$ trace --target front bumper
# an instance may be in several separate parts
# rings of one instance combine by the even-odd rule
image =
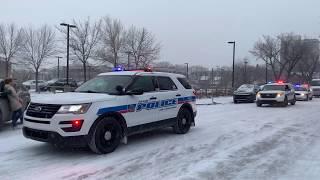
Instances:
[[[307,100],[308,96],[307,95],[301,96],[303,95],[295,95],[297,101],[298,100]]]
[[[261,98],[257,97],[257,102],[261,103],[262,104],[275,104],[284,102],[284,100],[285,96],[279,96],[281,97],[269,98]]]
[[[234,93],[233,98],[235,101],[244,102],[255,101],[256,99],[256,95],[254,94],[235,94]]]
[[[63,146],[79,147],[83,147],[87,146],[88,142],[88,136],[84,135],[80,136],[75,136],[63,137],[59,134],[55,132],[39,130],[34,129],[26,127],[23,127],[23,133],[24,137],[38,141],[51,143],[52,144]]]

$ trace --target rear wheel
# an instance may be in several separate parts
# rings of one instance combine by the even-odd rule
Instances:
[[[3,114],[1,108],[0,109],[0,129],[2,127],[4,123],[4,119]]]
[[[122,129],[120,124],[115,118],[111,117],[106,117],[99,121],[96,125],[94,130],[93,131],[89,144],[90,149],[94,152],[100,154],[104,154],[113,152],[118,146],[120,144]]]
[[[190,129],[191,125],[193,121],[193,117],[191,113],[188,109],[184,108],[182,108],[179,112],[177,118],[176,124],[173,127],[173,131],[178,134],[183,134],[187,133]]]

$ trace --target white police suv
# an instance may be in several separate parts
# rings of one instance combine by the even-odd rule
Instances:
[[[52,143],[56,145],[89,146],[93,152],[102,154],[114,151],[121,142],[127,143],[127,137],[131,135],[159,128],[172,127],[175,133],[182,134],[187,133],[191,126],[195,125],[194,119],[196,115],[195,93],[183,75],[169,73],[136,71],[122,71],[120,72],[112,72],[100,74],[95,78],[87,82],[75,90],[75,92],[43,95],[36,98],[32,99],[25,113],[23,132],[24,136],[34,140]]]
[[[263,89],[259,92],[257,93],[256,100],[256,104],[259,108],[260,107],[264,104],[280,104],[283,106],[287,106],[289,102],[291,105],[295,105],[296,101],[295,91],[291,83],[284,83],[280,81],[280,82],[275,83],[271,83],[264,85]]]

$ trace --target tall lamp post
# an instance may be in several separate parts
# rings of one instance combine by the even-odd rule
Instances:
[[[227,43],[232,44],[233,44],[233,58],[232,73],[232,90],[234,90],[234,77],[235,63],[235,48],[236,42],[234,41],[230,41]]]
[[[59,80],[60,76],[60,59],[62,59],[62,57],[58,56],[55,57],[58,58],[58,62],[57,71],[57,77]]]
[[[189,78],[189,66],[188,68],[189,64],[190,63],[185,63],[186,65],[186,74],[188,80]]]
[[[266,61],[265,74],[265,79],[266,83],[265,81],[266,85],[268,82],[268,63]]]
[[[247,67],[248,61],[249,60],[245,59],[244,64],[244,83],[247,83]]]
[[[66,26],[67,28],[67,67],[66,78],[66,82],[68,86],[69,84],[69,40],[70,32],[70,28],[76,28],[76,26],[74,25],[69,24],[65,23],[61,23],[60,25],[62,26]]]

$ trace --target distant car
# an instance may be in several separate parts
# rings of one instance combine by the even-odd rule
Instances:
[[[313,97],[320,97],[320,79],[312,79],[311,84],[310,82],[310,87],[313,93]]]
[[[295,91],[295,95],[297,100],[303,100],[305,101],[312,100],[313,94],[313,93],[310,89],[309,85],[307,84],[302,85],[298,84],[297,83],[294,87]]]
[[[289,102],[291,105],[295,105],[296,101],[295,91],[293,85],[289,83],[277,82],[279,83],[274,83],[266,84],[261,91],[257,93],[256,104],[259,108],[260,107],[264,104],[272,104],[270,105],[276,104],[280,104],[284,107],[288,105]]]
[[[62,92],[67,85],[67,79],[65,78],[61,79],[55,79],[48,81],[48,86],[47,84],[46,90],[49,90],[50,91],[54,89],[57,90],[62,90]],[[68,82],[70,87],[75,89],[75,88],[79,87],[78,86],[76,81],[70,78],[69,77],[69,82]]]
[[[234,91],[233,95],[233,99],[234,103],[245,102],[249,102],[253,103],[255,101],[256,97],[256,95],[259,90],[260,89],[258,85],[250,84],[243,84],[235,91]]]
[[[35,89],[36,87],[36,80],[29,80],[22,83],[27,89]],[[47,86],[47,83],[46,82],[42,80],[38,80],[38,87],[41,91],[42,90]]]
[[[11,113],[12,113],[10,109],[9,104],[7,97],[7,95],[4,91],[4,82],[1,78],[0,80],[0,125],[7,121],[10,121],[11,119]],[[18,83],[17,82],[16,88],[19,96],[22,100],[23,105],[23,109],[26,109],[30,101],[30,95],[28,91],[22,84]]]

